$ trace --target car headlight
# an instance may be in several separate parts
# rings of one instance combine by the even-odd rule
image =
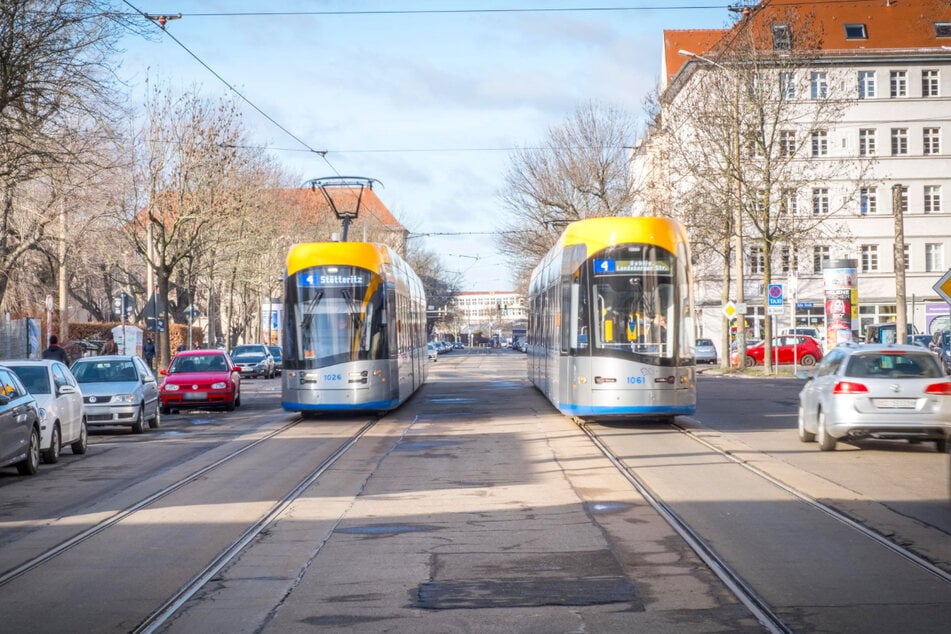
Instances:
[[[163,385],[163,389],[169,391],[178,391],[180,388],[180,386],[176,384],[166,383]]]
[[[39,408],[38,409],[39,417],[41,424],[41,425],[45,425],[47,413],[47,409],[41,407]]]
[[[111,402],[115,403],[132,404],[136,403],[138,398],[133,394],[119,394],[112,397]]]
[[[216,382],[211,385],[212,390],[213,389],[225,389],[227,386],[227,382],[222,381],[220,382]]]

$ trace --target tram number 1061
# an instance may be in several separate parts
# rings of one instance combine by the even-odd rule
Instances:
[[[647,382],[646,377],[640,376],[631,376],[627,377],[627,384],[646,384]]]

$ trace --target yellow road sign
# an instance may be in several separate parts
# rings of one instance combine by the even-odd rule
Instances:
[[[932,287],[939,296],[943,298],[945,302],[951,303],[951,269],[949,269],[936,284]]]

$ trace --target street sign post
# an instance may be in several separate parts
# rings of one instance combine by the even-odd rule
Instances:
[[[932,288],[945,302],[951,304],[951,269],[949,269]]]

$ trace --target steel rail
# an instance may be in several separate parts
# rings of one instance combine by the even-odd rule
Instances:
[[[781,481],[760,469],[738,458],[731,453],[723,450],[678,424],[673,423],[672,427],[715,452],[719,455],[744,468],[805,503],[869,538],[947,583],[951,583],[951,573],[941,568],[907,548],[891,540],[833,507],[823,503]]]
[[[762,598],[712,549],[705,542],[671,507],[659,499],[642,480],[633,474],[587,426],[583,420],[575,419],[575,421],[592,442],[631,484],[647,502],[685,541],[692,550],[709,566],[712,571],[750,611],[761,624],[771,632],[778,634],[791,634],[792,630],[788,627]]]
[[[340,459],[371,428],[377,423],[379,419],[374,419],[365,423],[361,428],[345,441],[326,459],[308,474],[292,489],[274,505],[265,516],[250,526],[230,545],[220,551],[218,555],[200,571],[179,588],[174,594],[130,631],[134,634],[155,632],[206,584],[240,553],[263,531],[271,524],[312,484],[328,469]]]
[[[275,436],[299,424],[302,419],[298,418],[239,449],[196,471],[116,513],[42,553],[4,572],[0,577],[0,587],[1,587],[29,571],[49,561],[123,520],[145,507],[163,498]]]

